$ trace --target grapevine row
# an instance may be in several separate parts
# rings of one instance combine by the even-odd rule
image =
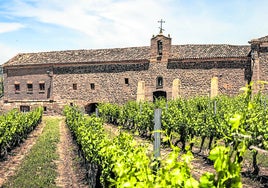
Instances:
[[[5,114],[0,116],[0,158],[6,155],[8,151],[21,143],[34,128],[41,122],[43,109],[42,108],[38,108],[30,112],[24,113],[19,112],[16,110],[12,110]]]
[[[249,90],[245,87],[245,94],[234,97],[230,97],[222,96],[212,99],[208,97],[197,97],[190,99],[180,99],[168,101],[160,100],[154,103],[150,102],[141,102],[139,103],[131,101],[123,105],[104,103],[98,105],[99,113],[108,123],[112,123],[121,126],[125,129],[132,131],[134,134],[151,139],[154,125],[153,118],[155,108],[162,108],[162,128],[167,136],[171,137],[171,141],[177,146],[180,142],[183,151],[186,151],[186,143],[191,143],[190,146],[193,147],[193,139],[201,139],[201,143],[199,147],[199,152],[201,152],[204,143],[207,138],[209,150],[213,148],[213,144],[222,139],[225,146],[234,146],[234,140],[241,132],[242,137],[246,137],[250,138],[246,146],[248,150],[253,146],[262,149],[267,149],[268,145],[268,108],[266,108],[266,98],[260,94],[256,95],[254,98],[250,98]],[[254,174],[258,174],[259,170],[256,161],[257,149],[253,153],[253,158]],[[231,123],[238,120],[241,123],[233,128]]]
[[[130,135],[122,132],[117,136],[113,138],[109,138],[105,132],[103,126],[103,120],[96,117],[87,117],[83,115],[78,108],[65,106],[64,112],[66,119],[66,123],[69,127],[83,155],[89,174],[89,178],[95,177],[90,183],[90,187],[151,187],[184,187],[186,188],[209,187],[213,188],[218,187],[242,187],[240,174],[241,164],[239,157],[243,156],[246,141],[243,139],[234,139],[235,143],[238,149],[234,150],[232,147],[218,146],[211,150],[210,158],[214,163],[216,174],[206,172],[198,180],[192,177],[191,172],[191,161],[193,157],[192,153],[188,152],[184,154],[181,153],[178,147],[171,145],[172,150],[167,157],[163,158],[155,159],[152,154],[149,154],[145,146],[137,144]],[[240,123],[239,118],[230,123],[232,127]]]

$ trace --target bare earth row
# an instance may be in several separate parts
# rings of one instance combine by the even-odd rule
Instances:
[[[57,145],[57,152],[59,159],[55,162],[57,166],[57,173],[58,175],[55,181],[57,187],[87,187],[85,179],[85,171],[81,164],[80,160],[77,156],[77,149],[76,145],[73,141],[72,137],[69,131],[64,122],[64,119],[61,117],[60,123],[58,124],[59,128],[60,139]],[[45,117],[43,122],[39,125],[36,128],[20,146],[11,151],[7,157],[0,162],[0,187],[2,187],[5,182],[10,178],[15,175],[20,166],[23,162],[26,156],[31,152],[31,149],[35,144],[38,138],[43,132],[43,130],[46,125],[46,118],[56,118],[54,117]]]

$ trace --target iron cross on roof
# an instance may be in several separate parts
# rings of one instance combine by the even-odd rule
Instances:
[[[160,23],[160,28],[159,26],[160,30],[160,34],[165,30],[162,28],[162,24],[166,22],[161,19],[160,21],[157,22]]]

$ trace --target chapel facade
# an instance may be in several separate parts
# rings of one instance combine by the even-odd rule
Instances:
[[[189,97],[200,95],[213,97],[217,95],[238,95],[239,89],[251,81],[268,80],[268,36],[249,41],[249,45],[206,44],[202,45],[191,44],[187,45],[173,45],[171,37],[163,34],[161,29],[159,34],[151,38],[150,46],[104,49],[78,50],[57,51],[33,53],[26,53],[18,54],[3,65],[4,85],[4,94],[2,98],[2,111],[17,108],[24,112],[41,105],[47,113],[61,113],[64,105],[77,105],[83,108],[88,113],[94,112],[97,104],[103,102],[124,103],[130,100],[143,101],[152,101],[161,96],[168,100],[180,97]],[[264,92],[268,92],[265,87]]]

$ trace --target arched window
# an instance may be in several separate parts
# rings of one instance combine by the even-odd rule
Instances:
[[[163,77],[162,76],[158,76],[156,80],[156,87],[159,88],[163,88]]]

